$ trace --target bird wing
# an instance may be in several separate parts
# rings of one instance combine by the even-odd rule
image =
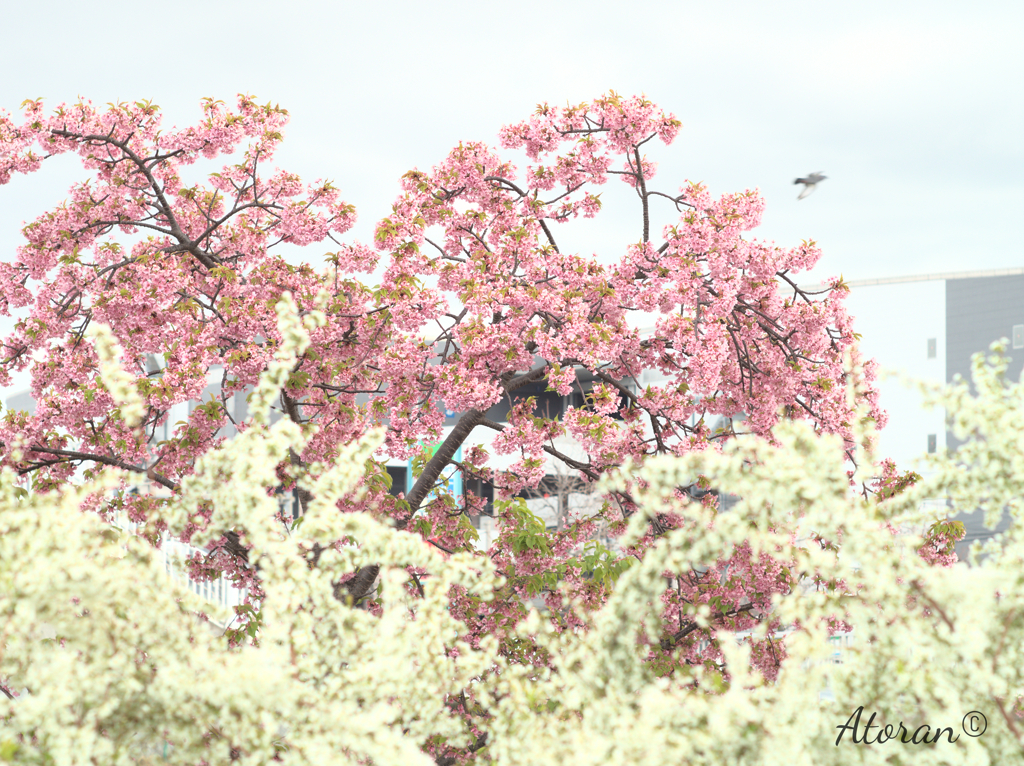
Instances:
[[[812,193],[816,187],[814,183],[805,183],[804,187],[801,191],[797,199],[799,200],[804,198]]]

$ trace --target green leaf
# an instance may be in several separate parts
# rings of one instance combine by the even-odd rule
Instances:
[[[5,739],[0,744],[0,760],[7,762],[12,762],[20,747],[18,743],[10,739]]]

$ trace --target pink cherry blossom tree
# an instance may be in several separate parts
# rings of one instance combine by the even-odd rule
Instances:
[[[526,152],[527,166],[520,171],[494,147],[463,142],[431,170],[406,173],[391,214],[377,224],[373,246],[340,241],[356,214],[327,180],[309,183],[269,165],[287,119],[285,110],[241,96],[235,109],[206,99],[201,121],[185,129],[162,130],[160,111],[151,104],[64,104],[47,114],[39,101],[25,102],[23,121],[0,115],[0,183],[39,169],[50,156],[77,153],[88,174],[63,203],[24,226],[25,243],[0,269],[0,311],[19,317],[15,331],[3,341],[0,384],[15,370],[31,370],[36,413],[7,412],[0,429],[4,461],[43,491],[108,465],[126,469],[174,493],[199,456],[218,446],[230,426],[242,432],[252,425],[230,408],[230,397],[250,391],[282,342],[274,307],[289,292],[303,313],[321,309],[327,317],[293,367],[276,407],[311,434],[306,449],[278,466],[281,482],[310,502],[303,480],[374,426],[387,424],[385,451],[394,458],[418,458],[416,482],[404,497],[391,496],[381,462],[370,464],[363,495],[339,505],[339,510],[368,510],[421,534],[446,552],[474,547],[468,516],[480,513],[484,501],[469,492],[464,502],[433,489],[452,470],[495,485],[499,535],[486,554],[505,577],[504,597],[485,605],[456,588],[451,592],[451,612],[469,625],[471,644],[493,634],[518,661],[544,663],[543,653],[508,637],[532,598],[543,597],[558,629],[581,624],[580,611],[603,604],[620,573],[681,521],[670,513],[654,517],[644,537],[617,553],[589,540],[598,525],[621,531],[637,508],[628,490],[613,491],[600,513],[548,532],[515,496],[539,484],[551,460],[588,484],[625,461],[714,449],[741,431],[769,438],[780,418],[803,420],[849,441],[857,404],[883,426],[868,362],[859,402],[848,402],[846,365],[855,341],[840,279],[818,294],[801,288],[796,277],[821,257],[813,241],[787,248],[746,236],[759,222],[765,204],[755,190],[715,197],[699,182],[666,189],[654,186],[656,163],[645,155],[654,140],[671,144],[681,123],[646,99],[610,94],[574,107],[541,106],[528,120],[501,129],[501,147]],[[740,545],[730,556],[685,572],[666,572],[663,635],[651,638],[651,659],[669,673],[688,664],[716,662],[715,626],[742,629],[768,617],[773,594],[793,589],[800,575],[784,561]],[[626,183],[636,192],[635,239],[593,257],[572,251],[559,225],[602,212],[597,188],[609,181]],[[212,505],[176,533],[186,540],[198,529],[223,529],[209,556],[193,565],[198,577],[229,573],[260,596],[258,572],[248,564],[244,529],[222,527]],[[124,365],[133,372],[146,410],[138,426],[125,419],[101,381],[89,324],[109,324],[124,349]],[[538,382],[560,395],[582,394],[586,405],[546,414],[516,392]],[[127,494],[99,505],[160,527],[160,498]],[[173,406],[199,398],[215,373],[221,395],[200,405],[164,440],[159,436]],[[514,457],[508,470],[491,470],[480,446],[456,454],[477,429],[494,431],[493,452]],[[377,569],[368,565],[337,584],[339,599],[362,598],[371,588]],[[325,265],[289,263],[281,248],[331,243]],[[786,652],[780,643],[764,644],[753,653],[755,663],[772,678]],[[717,491],[696,475],[677,492],[714,505]],[[505,423],[487,416],[504,399],[510,412]],[[451,431],[444,431],[444,408],[462,413]],[[199,174],[196,166],[222,157],[219,171]],[[639,316],[654,316],[652,331],[640,332]],[[431,456],[421,452],[424,441],[441,444]],[[701,604],[709,610],[710,623],[694,617]],[[645,372],[667,382],[645,386]],[[379,285],[368,278],[381,265]]]

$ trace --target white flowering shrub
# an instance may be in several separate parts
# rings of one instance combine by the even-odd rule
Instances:
[[[268,427],[265,413],[228,444],[203,456],[157,522],[175,530],[194,524],[198,542],[232,526],[247,544],[263,590],[256,640],[239,646],[207,629],[201,602],[165,577],[147,541],[119,535],[82,508],[124,480],[114,469],[81,487],[27,496],[9,471],[0,476],[0,678],[8,692],[0,700],[0,761],[29,764],[225,763],[342,764],[707,764],[1010,763],[1024,761],[1024,587],[1024,549],[1020,521],[1024,481],[1024,386],[1004,382],[1005,361],[975,359],[976,398],[963,385],[932,394],[954,414],[955,431],[969,442],[953,457],[936,456],[931,477],[883,498],[852,492],[843,442],[797,423],[779,423],[772,443],[752,437],[683,457],[651,460],[635,474],[629,465],[601,482],[602,491],[630,491],[638,506],[621,541],[625,550],[648,533],[654,518],[673,522],[639,562],[622,573],[608,599],[596,610],[571,601],[572,630],[534,611],[514,628],[515,641],[478,637],[448,608],[456,591],[461,603],[485,602],[506,594],[489,558],[462,551],[445,559],[420,536],[392,528],[364,513],[338,513],[338,503],[357,498],[368,459],[383,439],[381,432],[341,449],[338,460],[311,472],[309,512],[290,530],[276,519],[277,466],[312,435],[289,420]],[[760,619],[751,631],[732,635],[719,626],[716,643],[677,662],[664,661],[679,634],[699,630],[714,617],[715,602],[675,603],[668,626],[662,598],[675,580],[740,551],[782,562],[799,585],[756,606]],[[946,496],[960,509],[1009,510],[1014,524],[971,568],[935,565],[936,549],[919,556],[924,539],[892,530],[922,528],[921,500]],[[366,565],[380,565],[380,593],[374,610],[357,608],[338,584]],[[677,491],[697,474],[743,498],[726,514]],[[851,627],[856,638],[839,665],[830,661],[827,637],[840,627]],[[282,312],[292,350],[301,345],[304,332],[291,311]],[[870,436],[861,432],[857,465],[871,465]],[[260,399],[264,408],[282,382],[268,379]],[[210,505],[216,507],[218,529],[203,528]]]

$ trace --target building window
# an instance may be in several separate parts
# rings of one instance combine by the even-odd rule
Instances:
[[[407,488],[407,466],[386,466],[386,470],[391,479],[392,483],[389,492],[392,496],[396,496],[400,493],[406,492]]]
[[[937,339],[933,338],[929,338],[927,341],[927,358],[932,359],[936,358],[937,354]]]
[[[1014,349],[1019,349],[1024,348],[1024,325],[1014,325],[1012,329],[1012,345]]]
[[[470,477],[465,484],[465,491],[473,494],[484,499],[485,503],[481,515],[493,517],[494,511],[493,507],[494,493],[494,486],[489,482],[483,480],[477,477]],[[479,516],[471,516],[470,519],[475,527],[479,528]]]
[[[929,434],[927,438],[927,452],[931,454],[935,453],[937,449],[937,435],[933,434]]]

